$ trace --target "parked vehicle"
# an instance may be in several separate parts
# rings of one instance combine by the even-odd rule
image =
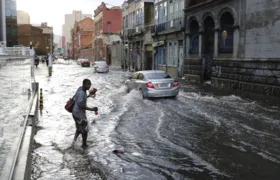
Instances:
[[[90,63],[88,59],[82,59],[81,62],[80,62],[82,67],[90,67]]]
[[[68,60],[70,59],[66,56],[64,56],[63,58],[64,60]]]
[[[93,67],[94,67],[94,71],[95,73],[98,72],[102,72],[105,73],[103,72],[108,73],[109,71],[109,67],[105,61],[95,61]]]
[[[151,70],[147,71],[143,71],[135,72],[132,76],[128,78],[125,82],[127,93],[128,93],[133,89],[139,90],[140,93],[143,98],[158,97],[175,97],[178,95],[179,91],[179,85],[177,81],[176,81],[169,75],[166,72],[157,70]]]
[[[77,60],[77,64],[80,65],[81,65],[81,61],[84,60],[80,58]]]

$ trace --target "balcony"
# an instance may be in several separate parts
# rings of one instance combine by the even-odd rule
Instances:
[[[139,26],[135,26],[135,31],[133,35],[138,35],[143,33],[144,31],[144,25],[137,25]]]
[[[151,33],[154,34],[156,34],[161,33],[159,34],[173,33],[171,32],[182,30],[185,26],[185,22],[183,17],[179,17],[181,18],[176,18],[170,21],[164,23],[158,24],[153,25],[151,29]]]

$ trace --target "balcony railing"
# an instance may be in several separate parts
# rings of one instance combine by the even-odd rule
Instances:
[[[176,30],[180,30],[185,27],[185,25],[184,18],[182,17],[178,18],[176,18],[170,21],[164,23],[158,24],[153,25],[151,31],[151,33],[158,33],[168,31]]]
[[[135,26],[135,31],[134,35],[140,34],[140,33],[144,32],[144,25],[137,25],[139,26]]]

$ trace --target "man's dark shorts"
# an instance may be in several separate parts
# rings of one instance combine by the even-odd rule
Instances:
[[[83,134],[88,132],[88,123],[86,119],[84,119],[78,118],[73,115],[72,115],[74,119],[76,126],[76,130],[81,133]]]

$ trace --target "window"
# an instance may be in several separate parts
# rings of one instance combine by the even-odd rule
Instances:
[[[229,29],[227,30],[223,30],[220,34],[220,50],[218,50],[222,53],[232,53],[233,51],[233,29]],[[224,35],[226,32],[227,36],[225,37],[224,37],[223,33]]]
[[[139,23],[139,9],[137,9],[136,12],[136,25],[140,24]]]
[[[167,16],[167,2],[164,3],[165,14],[164,15],[166,19]]]
[[[137,79],[142,80],[144,79],[144,75],[141,73],[140,72]]]
[[[177,41],[170,41],[168,44],[168,65],[171,66],[177,66],[178,52],[178,45]]]
[[[219,52],[222,53],[232,53],[233,51],[233,45],[234,27],[233,29],[234,23],[234,19],[231,13],[229,12],[225,12],[221,17],[220,21],[221,31],[219,34]]]
[[[162,18],[163,10],[163,4],[160,4],[159,7],[159,23],[160,23],[164,22],[162,20],[163,16]]]
[[[137,79],[139,73],[134,73],[132,77],[132,79]]]
[[[169,19],[168,17],[169,21],[173,19],[173,5],[172,1],[169,5]]]
[[[199,34],[195,34],[191,36],[190,37],[190,49],[189,53],[192,54],[198,54],[199,52]]]
[[[155,24],[159,23],[158,22],[158,6],[155,6]]]
[[[156,63],[159,65],[165,65],[166,63],[166,55],[165,50],[166,52],[165,47],[157,47],[156,50],[156,54],[155,59],[156,57]]]
[[[179,6],[178,8],[178,4],[177,0],[174,4],[174,13],[177,13],[175,14],[174,14],[173,18],[178,18],[178,12]]]
[[[154,79],[170,79],[171,77],[171,76],[165,73],[158,73],[154,72],[156,73],[150,73],[146,75],[148,79],[151,79],[149,80]]]

